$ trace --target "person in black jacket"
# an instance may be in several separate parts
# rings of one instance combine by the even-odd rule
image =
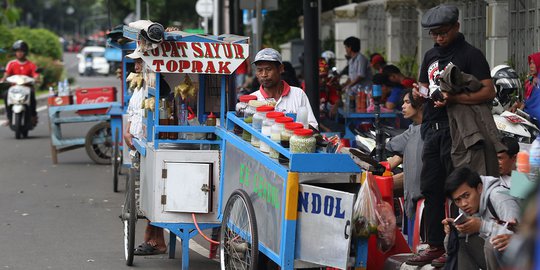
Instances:
[[[459,12],[456,6],[442,4],[427,11],[424,15],[421,22],[424,28],[429,29],[429,33],[435,43],[434,47],[426,52],[423,59],[419,76],[419,85],[415,85],[414,92],[415,97],[425,97],[425,106],[421,133],[424,140],[423,165],[421,176],[421,193],[425,197],[424,220],[424,226],[427,230],[427,241],[429,248],[409,259],[406,264],[413,265],[424,265],[436,260],[438,265],[444,264],[445,260],[443,242],[445,235],[441,221],[445,216],[444,206],[445,198],[443,191],[446,179],[453,169],[450,154],[452,142],[450,137],[448,117],[446,109],[446,103],[473,104],[478,104],[491,101],[495,96],[495,92],[490,75],[490,69],[486,59],[480,50],[469,44],[459,30],[460,26],[458,20]],[[474,75],[484,86],[476,92],[467,94],[449,95],[439,90],[439,76],[450,62],[459,67],[462,71]]]

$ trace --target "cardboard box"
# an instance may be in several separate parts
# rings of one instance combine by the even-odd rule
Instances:
[[[116,97],[117,91],[115,87],[109,86],[104,87],[92,88],[82,88],[76,89],[75,95],[77,104],[86,104],[103,103],[112,102],[116,101]],[[81,115],[94,114],[104,114],[107,112],[107,108],[103,109],[80,110],[76,112]]]
[[[53,97],[48,97],[48,105],[51,106],[60,106],[69,105],[73,104],[73,96],[57,96]]]

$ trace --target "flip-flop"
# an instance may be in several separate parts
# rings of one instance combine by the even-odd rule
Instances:
[[[143,256],[154,255],[163,254],[167,251],[161,251],[157,249],[151,245],[147,243],[143,243],[137,247],[134,252],[134,255],[139,256]]]

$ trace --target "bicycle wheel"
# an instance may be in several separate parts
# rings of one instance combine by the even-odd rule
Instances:
[[[258,235],[255,214],[252,204],[247,193],[242,190],[235,190],[228,199],[226,206],[224,210],[220,233],[221,239],[220,247],[221,269],[226,270],[235,269],[252,270],[256,269],[258,261]]]
[[[121,218],[123,223],[124,239],[124,249],[125,253],[126,265],[131,266],[133,265],[134,252],[135,246],[135,228],[137,219],[137,215],[135,191],[135,178],[133,174],[136,173],[135,169],[130,168],[128,176],[126,180],[128,184],[127,185],[126,194],[124,204],[122,208],[122,213]]]

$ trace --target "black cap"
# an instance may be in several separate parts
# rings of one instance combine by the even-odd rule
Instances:
[[[441,4],[428,10],[423,16],[421,22],[422,27],[426,29],[432,29],[440,27],[444,25],[455,24],[458,20],[459,15],[459,11],[457,7],[452,5]]]

